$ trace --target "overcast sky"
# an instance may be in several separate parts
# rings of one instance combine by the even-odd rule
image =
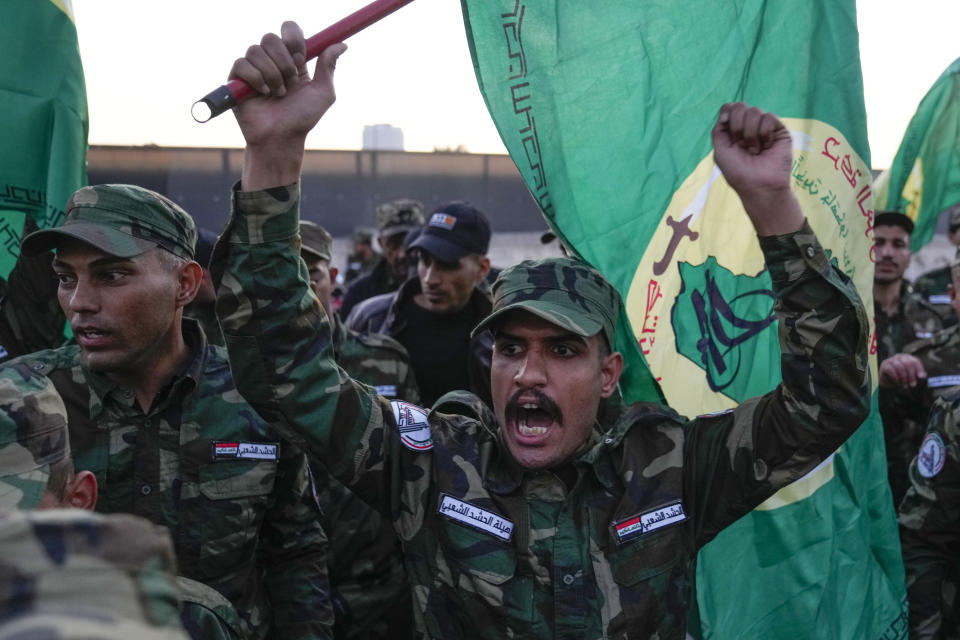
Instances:
[[[234,59],[268,30],[278,31],[283,19],[297,19],[309,36],[367,3],[360,0],[73,0],[87,86],[91,144],[242,147],[242,139],[229,113],[201,126],[190,118],[190,104],[223,82]],[[308,139],[310,148],[360,149],[364,124],[387,123],[403,128],[406,150],[419,151],[465,146],[470,152],[505,152],[477,88],[457,0],[418,0],[347,41],[350,47],[337,66],[338,102]],[[875,168],[887,168],[919,100],[941,72],[960,55],[960,40],[955,36],[960,19],[960,3],[955,0],[858,0],[860,37],[870,144]]]

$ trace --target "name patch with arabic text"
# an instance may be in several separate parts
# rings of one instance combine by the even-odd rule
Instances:
[[[678,523],[687,519],[682,503],[677,502],[627,519],[613,525],[618,541],[621,543],[663,527]]]
[[[275,443],[226,442],[214,442],[212,446],[212,458],[214,461],[223,460],[246,459],[253,460],[278,460],[279,444]]]
[[[443,493],[438,509],[440,514],[467,526],[489,533],[504,541],[510,540],[514,526],[513,522],[495,513],[455,498]]]

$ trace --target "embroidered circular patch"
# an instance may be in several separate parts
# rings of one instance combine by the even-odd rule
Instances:
[[[395,420],[402,444],[412,451],[426,451],[432,449],[433,445],[427,411],[421,407],[402,401],[391,401]]]
[[[937,433],[929,433],[925,438],[921,446],[917,459],[917,467],[920,475],[926,478],[931,478],[937,475],[944,467],[946,448],[941,436]]]

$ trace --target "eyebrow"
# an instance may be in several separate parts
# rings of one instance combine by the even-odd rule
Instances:
[[[105,256],[91,261],[88,266],[91,267],[96,268],[108,266],[114,266],[122,264],[131,264],[134,262],[129,258],[124,258],[116,256]],[[53,267],[69,268],[73,268],[69,263],[62,260],[58,257],[54,257],[53,262]]]
[[[546,341],[554,344],[571,340],[587,346],[586,338],[572,332],[565,332],[561,334],[547,337]],[[512,340],[520,342],[526,342],[526,339],[509,333],[509,332],[499,329],[494,332],[494,340]]]

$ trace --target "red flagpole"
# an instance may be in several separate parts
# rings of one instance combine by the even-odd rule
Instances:
[[[374,1],[316,34],[306,40],[306,59],[310,60],[316,57],[329,46],[344,40],[413,1],[414,0],[374,0]],[[234,79],[195,102],[191,110],[194,119],[198,122],[206,122],[236,105],[254,93],[253,89],[244,80]]]

